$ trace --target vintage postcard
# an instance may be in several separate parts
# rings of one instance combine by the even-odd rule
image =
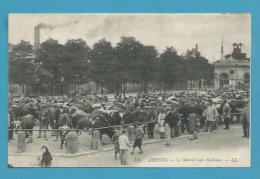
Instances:
[[[8,167],[14,167],[251,167],[251,55],[251,13],[115,13],[62,13],[28,14],[10,13],[8,19],[8,64],[9,82],[8,89],[9,95],[8,128]]]

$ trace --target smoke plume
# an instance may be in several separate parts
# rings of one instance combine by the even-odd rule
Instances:
[[[36,24],[35,28],[44,29],[42,28],[47,28],[51,30],[55,27],[54,26],[47,24],[41,23],[37,25]]]
[[[79,20],[72,20],[74,21],[65,22],[67,23],[62,23],[54,25],[49,24],[41,23],[35,26],[35,28],[42,29],[46,28],[47,29],[52,30],[56,28],[61,28],[66,27],[71,25],[75,25],[79,23]]]

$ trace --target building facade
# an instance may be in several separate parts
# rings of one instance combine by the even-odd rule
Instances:
[[[214,88],[217,89],[228,89],[233,90],[237,89],[244,90],[248,90],[250,85],[250,59],[248,58],[246,53],[242,53],[241,49],[242,45],[241,43],[234,43],[233,46],[233,51],[232,53],[225,56],[223,54],[223,45],[221,48],[221,60],[218,61],[214,63]]]

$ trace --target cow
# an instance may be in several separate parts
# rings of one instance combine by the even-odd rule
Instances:
[[[127,125],[127,132],[129,137],[129,141],[132,142],[133,142],[135,137],[134,134],[134,126],[132,125],[128,125],[130,124],[134,124],[136,122],[135,113],[136,112],[125,111],[127,112],[124,112],[122,116],[122,120],[125,125]]]
[[[105,126],[105,129],[101,129],[99,130],[100,134],[100,139],[102,139],[102,135],[105,134],[109,136],[110,138],[111,139],[115,132],[114,129],[114,127],[109,128],[109,126],[113,126],[120,125],[124,124],[122,119],[118,111],[114,110],[109,111],[107,110],[95,110],[92,112],[93,124],[93,129],[98,128],[104,128]]]
[[[102,135],[104,134],[108,135],[111,140],[112,138],[112,137],[115,133],[114,128],[112,127],[110,127],[110,122],[108,118],[107,118],[103,115],[96,115],[96,113],[93,117],[93,129],[98,129],[100,133],[100,140],[102,140]],[[99,128],[103,128],[104,129],[99,129]]]
[[[18,104],[13,106],[13,110],[15,115],[15,120],[20,120],[18,119],[28,114],[30,114],[36,118],[37,118],[38,112],[37,106],[32,104],[26,103],[26,104],[24,103],[20,103],[22,104]]]
[[[84,111],[80,111],[78,112],[75,114],[74,114],[72,118],[74,122],[75,128],[80,130],[92,128],[92,115],[89,113],[85,113]]]
[[[26,115],[22,117],[21,117],[19,121],[17,121],[15,128],[15,132],[17,133],[19,129],[26,129],[25,134],[26,132],[26,138],[28,138],[27,144],[28,143],[32,143],[33,141],[32,137],[33,133],[33,128],[35,124],[35,118],[30,114],[28,114]]]
[[[137,122],[136,121],[135,116],[135,112],[131,112],[127,111],[128,112],[124,112],[122,116],[122,122],[125,124],[129,124]]]
[[[241,111],[244,106],[244,102],[241,100],[233,100],[228,104],[230,104],[231,112],[231,122],[234,123],[233,119],[235,115],[237,119],[237,123],[241,122],[240,121]]]

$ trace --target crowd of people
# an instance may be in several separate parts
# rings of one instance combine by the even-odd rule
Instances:
[[[159,93],[131,96],[126,97],[118,96],[111,97],[107,96],[81,96],[69,97],[65,96],[29,97],[14,98],[10,100],[9,111],[9,140],[13,139],[13,129],[18,127],[17,123],[21,122],[24,117],[30,115],[37,120],[34,121],[39,127],[38,138],[47,138],[46,129],[60,129],[51,132],[53,136],[60,137],[61,141],[61,150],[66,142],[66,136],[71,128],[83,128],[87,126],[80,127],[81,123],[74,120],[75,116],[79,116],[79,110],[87,114],[92,114],[87,117],[91,119],[92,127],[104,117],[106,122],[111,119],[108,123],[113,129],[112,135],[110,136],[115,147],[115,159],[117,159],[117,155],[120,154],[120,161],[122,165],[126,165],[129,145],[133,142],[133,148],[130,154],[134,154],[136,147],[141,155],[144,151],[142,149],[142,141],[146,132],[149,139],[155,138],[154,132],[158,129],[160,139],[165,139],[165,146],[171,146],[171,138],[180,136],[184,133],[188,133],[192,136],[189,140],[194,140],[198,138],[198,132],[203,130],[205,132],[217,130],[219,126],[224,124],[227,131],[230,127],[230,123],[237,121],[242,123],[244,135],[243,137],[249,137],[250,116],[249,103],[249,96],[248,92],[231,91],[215,91],[201,92],[178,91],[170,93]],[[111,116],[115,111],[119,113],[122,120],[113,123]],[[48,149],[44,149],[48,154]],[[106,114],[110,114],[107,118]]]

